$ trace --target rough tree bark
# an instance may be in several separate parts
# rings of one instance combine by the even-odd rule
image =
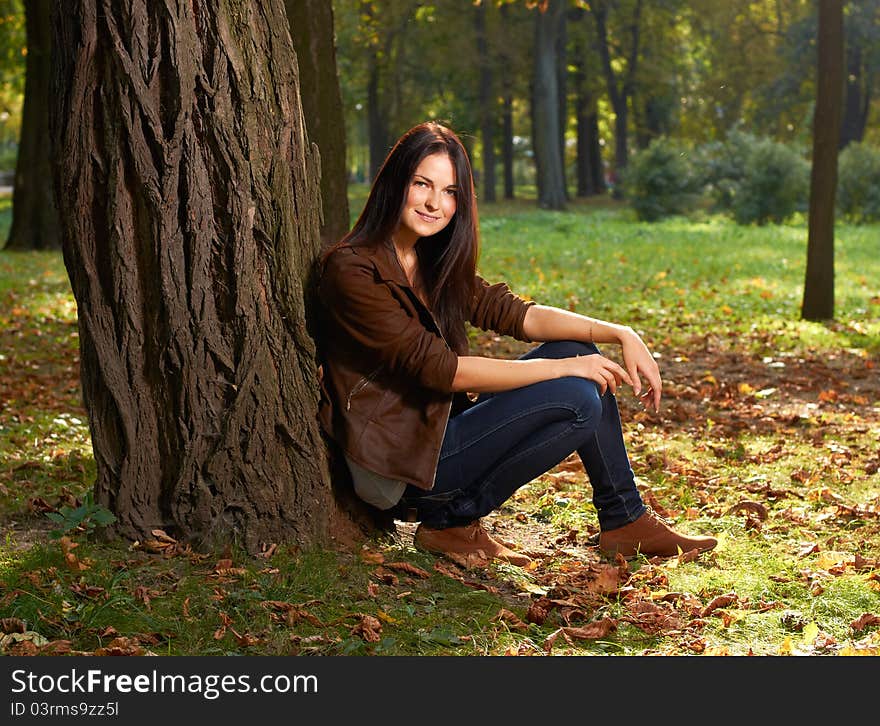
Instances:
[[[14,181],[12,223],[5,249],[26,250],[60,249],[61,245],[61,231],[53,196],[49,141],[48,111],[51,68],[51,21],[49,0],[24,0],[26,21],[27,47],[25,89],[20,140]]]
[[[808,224],[808,244],[804,294],[801,313],[804,320],[829,320],[834,318],[834,218],[838,165],[838,145],[840,130],[844,67],[843,14],[841,0],[819,0],[819,13],[817,55],[817,90],[813,124],[813,146]]]
[[[563,0],[549,0],[545,8],[541,7],[535,14],[535,61],[532,98],[533,139],[539,207],[560,210],[565,208],[566,200],[565,182],[560,151],[559,94],[557,60],[557,36],[560,25],[560,14],[564,12]]]
[[[291,34],[298,62],[301,100],[309,139],[317,145],[320,152],[322,211],[321,239],[325,245],[339,240],[351,228],[347,189],[348,183],[344,113],[337,71],[333,10],[331,3],[324,0],[285,0]]]
[[[318,252],[320,196],[316,149],[308,143],[299,97],[295,59],[282,0],[195,0],[183,4],[148,1],[74,0],[56,4],[54,76],[50,117],[56,200],[62,222],[64,259],[78,307],[82,386],[97,467],[96,500],[117,514],[117,534],[139,540],[158,527],[202,547],[235,540],[254,553],[268,542],[320,543],[327,537],[332,498],[318,424],[315,349],[306,327],[310,270]]]

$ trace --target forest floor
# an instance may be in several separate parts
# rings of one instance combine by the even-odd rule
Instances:
[[[11,654],[95,653],[99,654],[620,655],[880,655],[880,305],[878,228],[843,227],[839,232],[836,321],[819,324],[797,319],[806,235],[803,224],[744,229],[721,219],[672,220],[654,225],[636,224],[623,209],[596,210],[587,206],[559,214],[502,204],[483,212],[483,276],[509,280],[515,290],[544,302],[636,326],[657,357],[665,381],[660,413],[643,412],[629,390],[618,395],[631,462],[644,499],[683,530],[718,535],[719,547],[701,556],[609,561],[601,556],[592,539],[598,531],[588,479],[575,455],[523,488],[485,521],[489,530],[535,559],[529,567],[439,559],[413,548],[411,523],[369,539],[356,549],[303,551],[282,544],[255,558],[236,550],[202,554],[158,531],[145,542],[101,541],[105,512],[87,496],[96,470],[80,395],[76,310],[59,253],[0,253],[0,522],[6,537],[0,548],[0,652]],[[526,344],[475,331],[471,347],[480,354],[511,357],[527,350]]]

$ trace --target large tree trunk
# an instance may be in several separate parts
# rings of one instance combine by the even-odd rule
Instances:
[[[19,148],[14,180],[12,224],[5,249],[29,250],[34,249],[59,249],[61,245],[61,231],[53,197],[49,141],[48,111],[51,68],[51,25],[49,0],[25,0],[27,47],[25,91]]]
[[[535,157],[539,207],[560,210],[565,208],[566,200],[565,181],[561,161],[560,146],[559,95],[557,61],[557,36],[560,25],[559,16],[564,10],[563,0],[549,0],[545,10],[538,10],[535,14],[535,65],[534,69],[532,111],[533,127],[532,132]]]
[[[291,34],[298,61],[301,99],[309,139],[317,145],[320,152],[322,209],[321,238],[325,245],[339,240],[350,229],[350,217],[348,201],[348,180],[344,113],[337,71],[334,25],[332,4],[326,0],[285,0]]]
[[[834,318],[834,217],[838,164],[838,144],[840,128],[843,81],[843,12],[840,0],[819,0],[817,92],[813,124],[813,147],[808,229],[808,247],[804,294],[802,306],[802,318],[809,320],[829,320]]]
[[[56,199],[62,221],[64,258],[78,306],[82,383],[97,468],[96,499],[116,514],[118,534],[134,539],[146,538],[155,527],[205,547],[233,540],[254,552],[269,542],[319,543],[326,538],[332,499],[322,441],[316,421],[317,399],[315,348],[306,326],[311,271],[319,249],[320,196],[317,151],[308,143],[298,92],[296,65],[282,0],[198,0],[177,4],[151,1],[73,0],[55,5],[55,74],[50,113]]]
[[[492,64],[488,48],[486,21],[487,10],[485,2],[474,7],[474,20],[476,37],[477,57],[480,69],[479,76],[479,108],[482,150],[483,192],[483,201],[496,202],[496,180],[495,167],[496,163],[495,146],[495,100],[493,90],[493,79]]]

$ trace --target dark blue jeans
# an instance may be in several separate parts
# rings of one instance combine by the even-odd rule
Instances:
[[[430,492],[409,485],[395,511],[402,519],[407,511],[417,510],[416,518],[431,527],[442,528],[465,525],[495,510],[522,486],[556,466],[574,451],[578,452],[589,478],[601,529],[605,531],[623,526],[637,519],[646,509],[637,489],[625,446],[616,399],[609,391],[602,397],[597,383],[578,377],[565,377],[494,394],[480,394],[476,404],[449,420],[442,446],[434,487]],[[600,353],[594,345],[568,341],[543,343],[521,358],[561,358]]]

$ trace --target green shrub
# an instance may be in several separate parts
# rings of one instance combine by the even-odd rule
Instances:
[[[650,145],[636,154],[630,161],[623,180],[627,196],[638,218],[644,221],[655,221],[663,217],[685,212],[693,205],[695,188],[686,150],[680,143],[667,138],[662,137],[652,141]]]
[[[757,136],[733,128],[724,140],[705,143],[696,149],[694,155],[694,172],[700,186],[713,203],[712,212],[731,212],[736,192],[746,175],[746,162],[750,149],[760,141]]]
[[[840,154],[838,172],[837,207],[840,214],[844,219],[855,223],[880,222],[880,149],[873,148],[863,143],[851,143]]]
[[[742,178],[735,187],[732,202],[732,209],[735,220],[741,224],[756,223],[760,225],[770,222],[782,223],[797,211],[806,209],[809,183],[809,164],[796,150],[785,144],[767,138],[757,139],[746,152]]]

